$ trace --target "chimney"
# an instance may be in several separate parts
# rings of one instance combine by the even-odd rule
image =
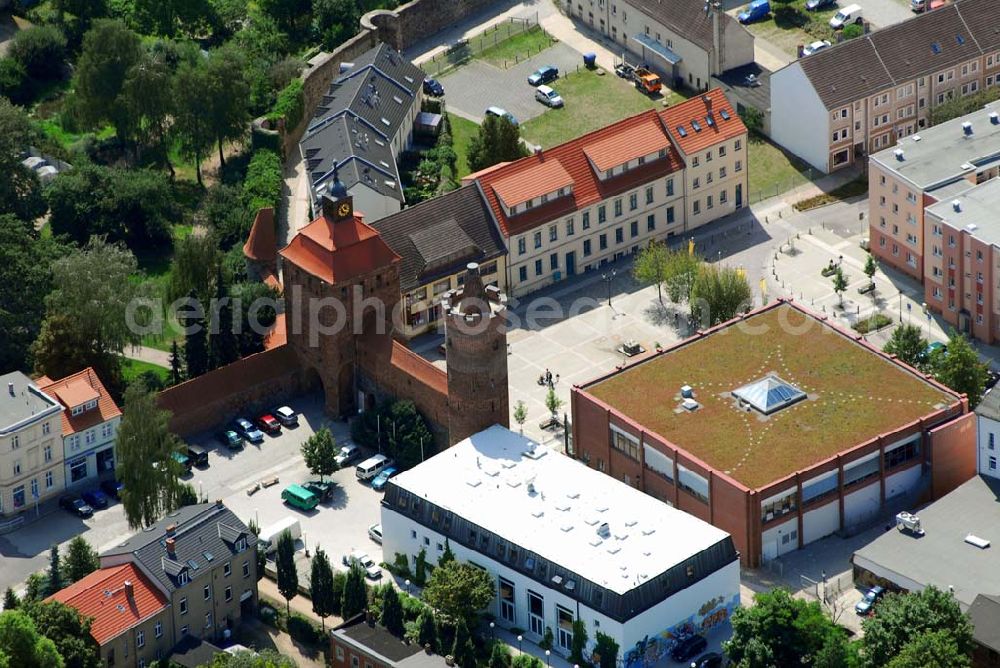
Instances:
[[[219,508],[223,507],[223,503],[222,499],[217,499],[215,503],[216,507]]]
[[[129,602],[134,601],[134,593],[133,584],[131,580],[126,580],[124,583],[124,588],[125,594]]]
[[[176,531],[176,524],[168,524],[165,530],[168,537],[170,537],[174,535]]]
[[[167,553],[170,558],[176,558],[175,546],[175,542],[174,538],[167,538],[165,542]]]
[[[11,397],[15,397],[16,396],[13,382],[9,382],[8,385],[8,390]]]

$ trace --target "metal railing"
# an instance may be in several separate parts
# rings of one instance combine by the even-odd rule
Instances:
[[[538,22],[538,13],[530,17],[511,17],[488,28],[484,31],[467,39],[463,39],[450,46],[446,51],[437,54],[430,59],[421,63],[421,68],[431,76],[438,77],[466,63],[489,49],[493,48],[518,35],[535,30],[543,31]],[[515,53],[514,60],[502,62],[501,66],[505,69],[537,53],[526,52],[522,55]]]

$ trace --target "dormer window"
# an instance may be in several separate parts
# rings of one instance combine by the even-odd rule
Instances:
[[[236,551],[239,552],[246,550],[247,544],[245,538],[241,538],[236,542],[235,547]]]
[[[71,415],[75,416],[83,413],[85,409],[83,405],[79,405],[81,406],[76,406],[71,409]]]
[[[187,570],[185,569],[178,574],[178,586],[184,586],[189,583],[190,579],[189,575]]]
[[[97,401],[98,400],[94,399],[87,402],[84,407],[84,410],[91,410],[97,407]]]

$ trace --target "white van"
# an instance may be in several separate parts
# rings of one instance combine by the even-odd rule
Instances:
[[[261,529],[258,538],[258,543],[259,549],[263,549],[265,553],[269,553],[277,549],[277,543],[280,536],[284,531],[289,531],[294,541],[300,539],[302,535],[301,527],[299,520],[291,516],[287,516],[277,522]]]
[[[359,464],[356,468],[356,477],[360,480],[370,480],[387,467],[392,465],[393,461],[389,458],[380,454],[373,456]]]
[[[862,8],[855,3],[841,9],[830,19],[829,24],[834,30],[838,30],[850,24],[856,24],[860,25],[863,23],[862,14]]]

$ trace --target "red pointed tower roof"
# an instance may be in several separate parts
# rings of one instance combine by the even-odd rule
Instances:
[[[244,254],[248,259],[266,263],[275,263],[277,252],[277,244],[274,211],[273,207],[266,207],[258,210],[246,242],[243,247]]]

